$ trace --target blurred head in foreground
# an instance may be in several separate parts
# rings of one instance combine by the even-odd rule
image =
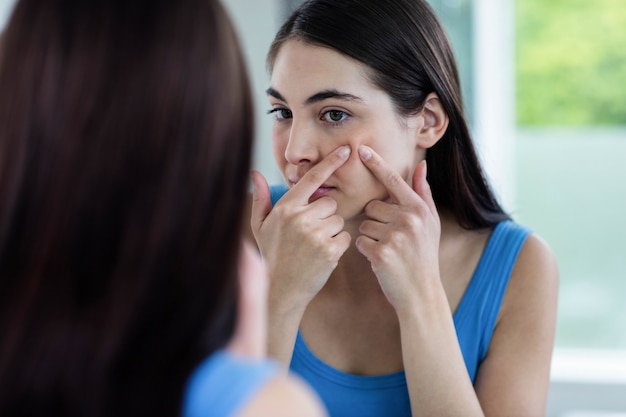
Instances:
[[[204,357],[224,345],[233,333],[241,215],[249,169],[252,138],[252,108],[247,77],[234,30],[219,2],[210,0],[89,0],[19,0],[2,38],[0,71],[0,335],[0,415],[177,415],[185,381],[192,369]]]

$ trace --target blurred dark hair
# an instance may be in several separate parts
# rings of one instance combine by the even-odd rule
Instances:
[[[368,66],[372,83],[390,95],[400,115],[406,116],[420,112],[429,93],[436,92],[449,118],[449,127],[440,141],[427,151],[428,177],[437,207],[451,210],[461,225],[470,229],[489,227],[508,217],[498,203],[483,174],[465,119],[457,67],[447,35],[431,7],[423,0],[310,0],[303,3],[289,18],[279,30],[270,48],[267,60],[269,72],[284,41],[296,39],[312,44],[331,48]]]
[[[252,103],[243,60],[231,22],[218,0],[19,0],[3,36],[0,73],[0,415],[129,416],[179,414],[186,379],[199,361],[225,344],[233,333],[241,217],[249,172],[253,125]]]

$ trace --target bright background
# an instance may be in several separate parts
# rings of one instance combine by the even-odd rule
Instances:
[[[626,203],[626,80],[626,4],[621,0],[518,0],[516,4],[516,58],[518,150],[517,156],[518,178],[517,185],[518,217],[541,233],[552,245],[559,259],[562,277],[557,347],[616,349],[626,350]]]

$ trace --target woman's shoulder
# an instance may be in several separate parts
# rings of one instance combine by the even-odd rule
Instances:
[[[498,258],[498,262],[510,263],[511,271],[504,307],[513,304],[510,299],[522,298],[526,304],[526,298],[536,298],[538,292],[544,292],[555,293],[558,283],[559,277],[557,261],[554,253],[546,241],[536,233],[524,225],[511,220],[507,220],[499,223],[492,229],[486,242],[484,251]]]
[[[273,378],[237,413],[236,417],[262,417],[270,415],[276,417],[289,417],[297,415],[303,417],[324,417],[328,415],[322,405],[321,401],[311,388],[299,378],[294,375],[285,372],[278,375]]]
[[[189,379],[186,390],[183,415],[187,417],[206,416],[230,416],[247,417],[272,415],[277,417],[293,415],[298,415],[314,417],[326,416],[318,400],[307,386],[282,368],[280,364],[272,360],[242,357],[225,350],[216,352],[199,364]]]
[[[548,390],[550,364],[555,334],[559,275],[556,257],[547,243],[537,233],[529,233],[521,246],[511,274],[487,356],[481,365],[475,387],[485,411],[524,410],[524,415],[538,415],[545,410],[546,394]],[[515,391],[515,396],[504,395]]]
[[[556,309],[559,281],[559,271],[556,256],[546,241],[538,234],[516,224],[511,224],[514,229],[511,233],[519,234],[520,246],[519,251],[515,257],[508,285],[498,319],[499,323],[503,321],[519,326],[525,321],[529,325],[539,318],[536,314],[554,315]]]
[[[522,245],[511,276],[511,285],[513,289],[512,293],[525,300],[537,297],[537,293],[544,293],[555,294],[558,288],[559,276],[558,266],[556,256],[546,241],[536,233],[530,232]]]

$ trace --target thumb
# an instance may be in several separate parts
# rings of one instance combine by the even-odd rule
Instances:
[[[252,170],[251,175],[253,186],[253,197],[251,213],[251,226],[254,233],[259,230],[262,224],[272,208],[270,192],[268,184],[265,178],[259,171]]]
[[[412,182],[414,191],[424,200],[431,210],[435,213],[437,212],[435,204],[432,196],[432,192],[429,184],[427,180],[427,165],[426,160],[422,160],[417,166],[413,175],[413,182]]]

